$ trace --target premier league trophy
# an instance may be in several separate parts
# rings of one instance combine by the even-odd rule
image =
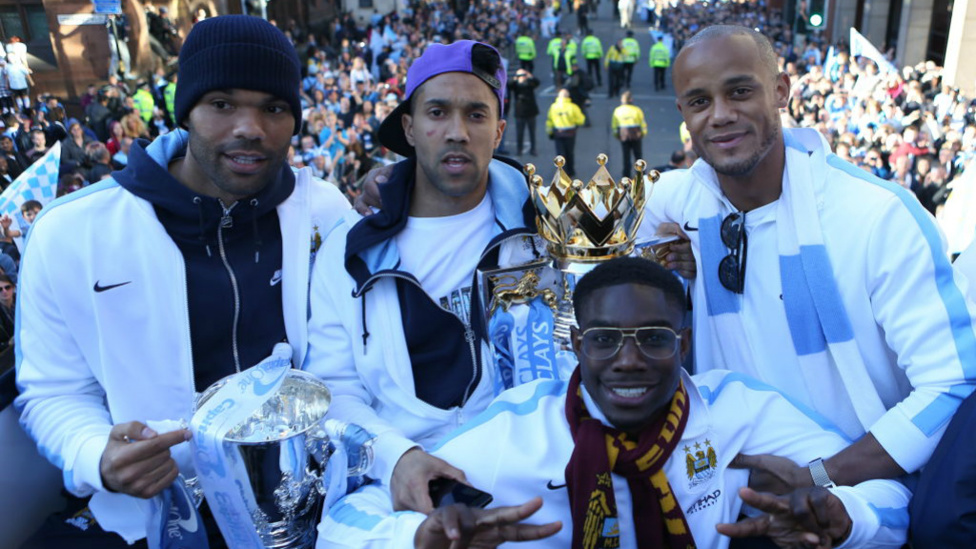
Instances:
[[[486,304],[487,326],[502,378],[499,384],[508,387],[536,379],[549,363],[555,363],[556,377],[566,379],[576,364],[570,350],[570,328],[576,323],[571,300],[577,279],[601,262],[635,253],[635,243],[649,189],[660,176],[655,170],[645,175],[646,164],[642,159],[634,163],[635,176],[615,182],[606,168],[607,156],[601,153],[597,158],[599,167],[590,181],[572,180],[563,169],[566,160],[560,155],[554,159],[556,173],[547,185],[532,163],[525,165],[538,233],[546,244],[547,258],[510,268],[480,272],[481,302]]]
[[[372,463],[372,436],[359,427],[324,418],[331,402],[331,394],[325,384],[313,375],[290,368],[290,348],[282,353],[278,353],[255,367],[217,382],[197,398],[197,410],[192,420],[194,456],[198,477],[191,482],[200,486],[230,547],[305,548],[313,546],[318,518],[324,502],[326,509],[348,491],[350,482],[359,482]]]

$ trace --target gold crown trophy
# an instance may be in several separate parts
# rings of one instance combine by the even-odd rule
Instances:
[[[554,158],[556,172],[548,185],[532,164],[525,165],[538,234],[545,242],[547,258],[514,267],[481,273],[482,303],[486,304],[487,324],[496,353],[514,363],[536,353],[530,344],[510,343],[508,333],[526,332],[539,321],[538,309],[535,314],[536,320],[520,311],[536,302],[544,304],[553,316],[551,337],[557,352],[570,350],[570,329],[575,323],[571,295],[577,279],[601,262],[635,253],[637,233],[643,218],[645,202],[659,176],[657,170],[645,173],[646,163],[640,159],[634,163],[635,176],[615,182],[606,167],[607,155],[599,154],[596,159],[599,167],[588,183],[571,179],[563,169],[565,161],[561,155]],[[558,368],[562,379],[576,364],[570,356],[566,368]],[[519,318],[499,322],[497,315],[513,315]],[[543,331],[535,341],[546,335]]]

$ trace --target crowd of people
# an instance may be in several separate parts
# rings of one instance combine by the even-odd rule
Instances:
[[[558,31],[561,12],[596,13],[594,2],[553,2],[532,4],[493,2],[473,4],[468,13],[460,14],[439,3],[421,3],[399,14],[375,14],[367,26],[360,24],[350,15],[340,18],[326,35],[315,35],[289,21],[283,28],[303,62],[302,100],[305,123],[288,156],[293,167],[311,166],[316,176],[336,184],[351,200],[360,193],[359,183],[368,169],[397,159],[376,140],[378,126],[402,98],[406,69],[428,44],[466,38],[489,43],[500,50],[513,70],[520,61],[525,72],[550,71],[585,116],[590,91],[601,84],[606,71],[610,98],[632,88],[626,74],[634,69],[626,56],[641,56],[632,35],[605,46],[581,27],[577,34]],[[893,180],[912,190],[933,214],[951,192],[951,181],[960,175],[976,149],[976,106],[957,89],[942,83],[941,68],[930,61],[898,71],[865,58],[851,58],[842,39],[831,45],[813,33],[796,36],[796,26],[784,20],[779,11],[753,10],[748,3],[680,4],[648,15],[656,41],[647,58],[655,56],[654,48],[676,52],[689,36],[705,26],[722,23],[755,27],[772,39],[783,69],[794,79],[793,95],[783,117],[786,127],[815,127],[825,134],[838,155],[885,179]],[[1,173],[13,180],[44,148],[33,150],[28,138],[36,128],[44,131],[46,147],[63,138],[63,193],[98,180],[109,172],[101,166],[123,167],[132,139],[153,138],[176,127],[171,112],[176,73],[162,65],[151,78],[120,80],[129,71],[117,70],[103,86],[91,86],[80,102],[85,116],[67,119],[57,98],[41,97],[35,107],[16,111],[20,131],[8,123],[5,132],[21,136]],[[151,12],[155,50],[166,63],[178,52],[178,34],[166,13]],[[527,67],[515,44],[522,35],[534,41],[550,36],[548,58],[533,67],[534,49]],[[518,116],[518,155],[535,150],[535,106],[529,106],[530,116]],[[661,89],[668,63],[653,61],[656,89]],[[523,112],[514,94],[508,104]],[[546,21],[554,21],[555,34],[548,31]],[[694,157],[685,134],[686,151]],[[571,147],[561,153],[572,158]]]
[[[166,432],[143,419],[187,417],[195,393],[258,362],[284,340],[293,365],[324,379],[333,393],[329,416],[360,425],[375,435],[372,483],[328,511],[319,528],[319,546],[366,546],[394,541],[439,546],[538,540],[544,546],[727,545],[728,537],[770,536],[782,544],[899,547],[906,542],[910,485],[896,480],[924,468],[958,406],[973,390],[976,311],[967,277],[953,272],[931,216],[974,153],[976,126],[968,99],[941,84],[938,67],[924,65],[893,74],[881,62],[851,58],[842,45],[793,36],[795,26],[735,3],[681,5],[653,16],[656,33],[671,40],[671,76],[690,146],[675,153],[646,210],[647,231],[674,231],[683,238],[658,257],[665,266],[697,281],[689,290],[666,269],[640,258],[615,259],[581,278],[576,288],[571,372],[536,369],[527,377],[503,373],[503,362],[555,355],[550,307],[537,302],[528,325],[512,327],[481,316],[476,273],[539,263],[546,255],[520,165],[493,155],[503,143],[505,102],[515,103],[519,150],[535,154],[536,76],[545,68],[520,56],[518,37],[546,32],[560,5],[487,2],[458,14],[442,3],[415,4],[400,14],[375,14],[367,27],[343,15],[325,36],[244,16],[201,17],[178,53],[178,73],[162,65],[152,77],[132,82],[113,76],[84,96],[84,117],[63,121],[61,194],[111,176],[118,182],[52,208],[32,230],[24,272],[17,404],[27,431],[65,473],[66,487],[99,515],[70,533],[107,548],[180,528],[166,517],[181,511],[176,474],[193,467],[184,426]],[[631,61],[623,38],[616,50],[614,134],[636,158],[650,122],[633,104]],[[564,88],[550,107],[547,128],[571,173],[575,132],[586,125],[585,104]],[[435,507],[430,482],[468,481],[496,496],[495,508]],[[583,74],[583,37],[562,34],[550,59],[556,78]],[[199,512],[212,548],[235,538],[230,512],[204,505]],[[525,331],[541,349],[502,357],[500,340]],[[353,216],[347,203],[361,196],[377,201],[373,215]],[[52,145],[31,122],[32,150]],[[717,132],[715,118],[733,110],[740,118]],[[737,523],[744,502],[765,513]],[[505,449],[486,453],[475,441],[488,439]],[[579,21],[586,22],[589,3],[573,3]],[[693,348],[696,376],[681,370]],[[64,520],[37,539],[62,536]],[[11,300],[0,276],[0,307]],[[30,223],[39,212],[32,204],[21,216]],[[7,237],[22,235],[5,219]],[[154,499],[150,513],[135,498]],[[882,184],[865,171],[906,188]]]

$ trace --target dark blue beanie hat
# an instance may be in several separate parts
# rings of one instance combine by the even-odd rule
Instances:
[[[299,93],[301,83],[300,62],[294,47],[282,32],[263,18],[243,15],[225,15],[206,19],[195,24],[184,42],[179,55],[179,73],[174,110],[177,123],[183,125],[190,112],[203,95],[213,90],[243,89],[268,93],[289,103],[295,120],[295,135],[301,130],[302,112]]]

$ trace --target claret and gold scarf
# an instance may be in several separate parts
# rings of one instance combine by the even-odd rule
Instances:
[[[581,394],[581,375],[578,367],[570,379],[565,411],[576,446],[565,472],[573,520],[573,549],[612,549],[620,547],[617,511],[611,477],[612,472],[626,478],[633,502],[633,514],[638,548],[695,549],[695,543],[682,510],[674,497],[663,467],[680,440],[688,419],[689,397],[681,381],[667,413],[640,434],[636,441],[626,433],[604,425],[588,413]]]

